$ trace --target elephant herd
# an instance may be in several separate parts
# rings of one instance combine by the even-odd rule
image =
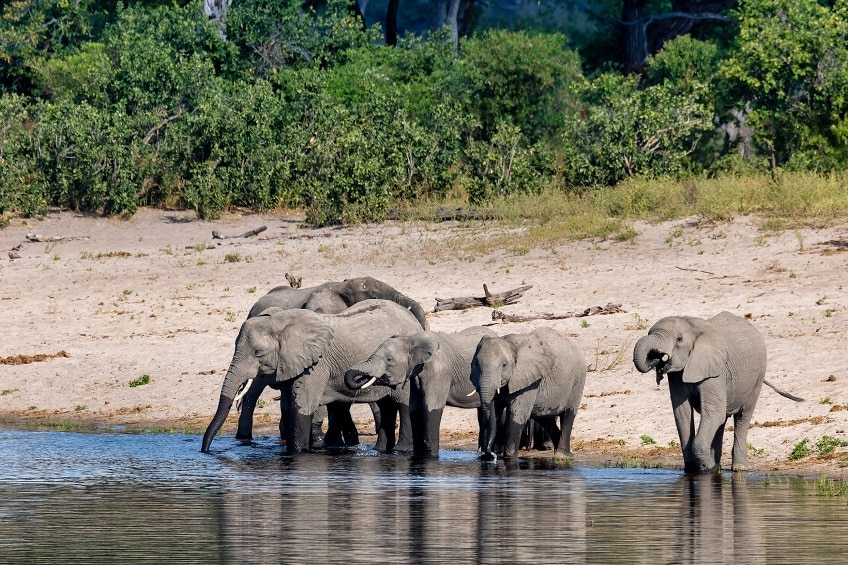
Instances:
[[[571,431],[583,394],[587,365],[577,346],[563,334],[545,326],[528,333],[500,335],[480,325],[455,333],[430,332],[422,306],[389,285],[371,277],[359,277],[303,289],[279,286],[260,298],[251,309],[236,338],[234,354],[223,383],[217,410],[203,437],[201,451],[207,452],[235,402],[242,402],[236,439],[251,440],[253,411],[266,385],[280,390],[281,434],[290,453],[307,450],[312,446],[313,417],[323,405],[327,407],[329,425],[325,439],[327,446],[358,442],[349,410],[352,403],[369,403],[374,411],[377,440],[375,449],[386,452],[412,452],[414,456],[438,457],[441,417],[446,406],[478,410],[479,448],[482,459],[516,458],[523,432],[532,424],[544,431],[558,458],[571,455]],[[634,348],[634,365],[642,373],[655,369],[658,383],[667,376],[686,472],[711,473],[719,469],[725,421],[734,416],[733,470],[747,469],[747,430],[763,382],[792,400],[800,400],[765,381],[766,355],[764,338],[748,321],[725,311],[708,320],[690,317],[666,317],[657,322]],[[702,414],[696,433],[694,411]]]

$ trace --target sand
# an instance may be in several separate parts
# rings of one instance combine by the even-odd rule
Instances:
[[[816,446],[825,436],[848,442],[848,356],[846,328],[848,296],[848,218],[824,228],[766,232],[757,217],[740,217],[725,223],[700,224],[694,219],[633,225],[637,236],[626,241],[584,240],[538,248],[486,243],[522,229],[484,221],[432,223],[390,222],[382,225],[310,229],[295,215],[232,213],[216,221],[198,221],[192,212],[144,209],[128,220],[55,212],[42,219],[14,219],[0,231],[0,303],[3,330],[0,345],[0,424],[9,426],[203,431],[213,414],[238,329],[254,301],[274,286],[286,283],[285,272],[302,276],[304,286],[366,274],[382,279],[423,304],[432,330],[451,332],[482,323],[500,334],[526,332],[544,324],[567,333],[583,352],[589,365],[583,405],[574,424],[573,442],[577,461],[682,466],[666,381],[657,386],[653,373],[639,374],[632,364],[632,347],[653,322],[667,315],[710,317],[723,310],[747,317],[765,336],[769,354],[768,380],[807,400],[796,404],[763,387],[749,436],[752,471],[845,478],[848,473],[848,447],[820,456]],[[511,323],[493,321],[490,307],[432,313],[436,297],[481,296],[484,282],[493,293],[532,284],[519,301],[500,310],[514,316],[561,315],[611,303],[621,305],[622,313]],[[475,412],[448,408],[443,423],[443,447],[472,448],[476,439]],[[273,442],[280,413],[271,390],[265,390],[255,430]],[[371,430],[367,406],[356,406],[353,413],[363,433]],[[213,230],[232,237],[261,226],[268,228],[253,238],[212,239]],[[813,455],[790,462],[789,454],[806,438]],[[234,413],[216,441],[232,441]],[[726,433],[723,463],[729,467],[732,433]],[[525,456],[550,457],[550,452],[526,452]],[[129,386],[146,375],[148,384]]]

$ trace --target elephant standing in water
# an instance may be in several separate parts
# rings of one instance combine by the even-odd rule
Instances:
[[[573,424],[581,402],[586,375],[586,362],[577,348],[564,334],[549,328],[539,328],[528,334],[511,334],[501,337],[482,337],[472,360],[471,379],[480,395],[481,407],[486,424],[480,430],[485,460],[494,458],[493,447],[499,423],[495,402],[496,392],[505,405],[503,457],[510,460],[516,456],[521,433],[531,417],[541,424],[554,444],[554,458],[571,454],[570,441]]]
[[[438,457],[440,424],[445,406],[480,409],[480,398],[470,379],[471,361],[482,336],[495,337],[495,332],[479,325],[453,334],[425,331],[406,336],[394,336],[384,341],[368,359],[350,368],[345,375],[345,382],[350,389],[359,390],[375,383],[408,389],[414,455]]]
[[[635,346],[633,356],[635,367],[643,373],[655,368],[657,384],[667,375],[674,416],[682,450],[685,472],[711,473],[719,471],[725,422],[730,415],[734,416],[734,439],[732,451],[732,470],[747,470],[747,433],[763,382],[782,395],[796,401],[801,399],[778,389],[765,380],[767,357],[765,341],[759,331],[745,319],[728,312],[723,312],[709,319],[683,316],[665,317],[654,324],[646,335],[639,339]],[[694,411],[701,414],[697,434],[694,428]]]
[[[348,368],[365,359],[387,338],[393,335],[406,335],[420,330],[420,323],[407,309],[393,302],[382,300],[366,300],[338,314],[320,314],[307,310],[283,310],[272,307],[244,322],[236,340],[233,358],[224,380],[217,410],[205,433],[201,450],[207,452],[212,440],[223,424],[239,391],[249,386],[251,380],[275,374],[275,382],[282,384],[281,408],[286,425],[288,452],[305,451],[309,446],[309,436],[313,413],[322,404],[364,402],[378,402],[381,414],[381,428],[378,434],[388,452],[394,448],[397,407],[401,408],[401,440],[411,448],[411,435],[408,411],[394,389],[378,385],[371,387],[366,391],[352,391],[344,385],[344,373]]]
[[[326,314],[333,314],[341,312],[353,305],[367,299],[380,299],[392,301],[409,310],[415,317],[423,330],[428,328],[424,311],[418,302],[400,292],[385,282],[369,277],[358,277],[339,281],[334,281],[307,288],[293,288],[289,286],[277,286],[256,301],[248,314],[248,318],[255,317],[272,306],[283,310],[296,309],[304,309]],[[258,400],[266,386],[281,387],[273,378],[256,378],[243,396],[236,438],[242,440],[252,440],[253,417]],[[346,443],[351,443],[351,437],[356,437],[356,431],[346,405],[328,406],[329,425],[327,443],[331,445],[340,442],[340,436],[344,435]],[[281,420],[280,429],[281,438],[286,438],[285,422]],[[375,421],[381,419],[376,405],[372,405]],[[320,426],[320,422],[316,422],[316,428]],[[285,403],[287,399],[280,399]],[[288,392],[283,390],[281,394]]]

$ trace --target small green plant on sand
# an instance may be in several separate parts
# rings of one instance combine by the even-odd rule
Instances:
[[[642,442],[642,445],[656,445],[657,442],[651,437],[647,435],[641,435],[640,438]]]
[[[149,384],[150,380],[150,376],[147,374],[145,374],[129,382],[129,386],[132,388],[144,385]]]
[[[795,445],[787,458],[791,461],[799,460],[808,456],[812,454],[812,449],[808,446],[809,440],[808,438],[804,438]]]
[[[824,435],[815,445],[817,456],[822,457],[831,453],[838,447],[844,447],[848,446],[848,441],[842,440]]]

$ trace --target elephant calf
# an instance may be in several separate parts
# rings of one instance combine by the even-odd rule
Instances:
[[[765,341],[759,331],[747,320],[728,312],[722,312],[710,319],[682,316],[665,317],[654,324],[646,335],[639,339],[634,348],[633,358],[635,366],[642,374],[655,368],[657,384],[667,375],[674,416],[681,444],[686,472],[712,473],[719,471],[725,422],[730,415],[734,416],[734,440],[732,452],[732,470],[747,470],[747,433],[763,382],[784,397],[797,401],[801,399],[778,389],[765,380],[767,357]],[[694,429],[694,411],[701,414],[697,434]]]
[[[360,390],[375,383],[396,387],[404,387],[408,389],[413,442],[413,454],[419,456],[438,457],[439,445],[440,423],[445,406],[480,409],[480,399],[470,379],[471,361],[481,338],[497,336],[492,330],[480,326],[468,328],[453,334],[425,331],[406,336],[394,336],[384,341],[368,359],[350,368],[345,375],[345,385],[354,390]]]
[[[573,424],[581,402],[586,375],[586,362],[579,350],[564,334],[549,328],[539,328],[528,334],[511,334],[501,337],[482,337],[472,361],[471,379],[479,394],[485,426],[480,427],[485,459],[494,459],[493,448],[499,422],[495,407],[495,395],[502,396],[505,408],[503,455],[506,460],[516,457],[520,437],[526,423],[533,416],[544,428],[554,444],[554,457],[571,455],[570,441]],[[555,423],[558,417],[560,426]]]

